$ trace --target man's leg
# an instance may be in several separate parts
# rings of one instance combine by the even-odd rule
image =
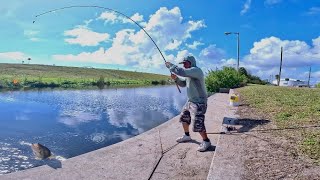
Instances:
[[[206,129],[204,122],[205,118],[205,114],[207,109],[207,104],[197,103],[193,103],[191,106],[190,110],[191,114],[191,118],[193,122],[193,131],[195,132],[199,132],[203,140],[198,149],[198,151],[200,151],[202,152],[207,150],[211,145],[211,143],[207,136]]]
[[[189,124],[185,123],[187,122],[182,122],[183,128],[185,133],[189,133]]]
[[[199,131],[199,133],[201,136],[203,140],[203,141],[198,148],[198,151],[203,152],[207,150],[211,145],[211,143],[207,135],[204,124],[204,116],[201,116],[203,117],[199,119],[202,119],[202,124],[203,122],[204,129],[203,131]]]
[[[207,134],[206,132],[199,132],[203,140],[204,140],[208,139]]]
[[[177,138],[176,140],[178,143],[190,141],[191,139],[189,132],[189,127],[191,120],[190,113],[187,109],[183,109],[185,110],[181,113],[180,119],[180,123],[181,121],[185,134],[181,137]]]

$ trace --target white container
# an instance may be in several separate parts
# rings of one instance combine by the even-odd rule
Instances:
[[[239,95],[235,94],[231,94],[230,97],[230,105],[236,107],[240,105],[240,99]]]

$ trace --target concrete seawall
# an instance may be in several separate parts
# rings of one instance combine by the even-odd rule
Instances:
[[[60,163],[60,168],[53,168],[47,165],[0,176],[0,179],[31,179],[66,179],[70,180],[75,179],[122,179],[120,180],[129,179],[164,179],[207,179],[209,172],[214,171],[212,163],[216,147],[218,149],[220,144],[216,145],[220,136],[221,126],[225,117],[233,117],[235,110],[229,106],[229,95],[218,93],[209,97],[205,123],[207,128],[207,132],[218,132],[209,135],[213,146],[207,151],[202,153],[196,150],[201,141],[200,134],[191,132],[192,142],[177,144],[175,140],[177,137],[183,135],[183,130],[179,121],[178,116],[161,125],[142,134],[110,146],[68,159]]]

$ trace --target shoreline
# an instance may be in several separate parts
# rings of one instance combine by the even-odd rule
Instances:
[[[100,88],[96,86],[92,86],[76,88],[68,87],[70,88],[64,88],[60,87],[52,88],[48,87],[44,88],[26,88],[14,89],[10,89],[0,88],[0,93],[11,92],[20,92],[39,91],[49,91],[56,90],[60,91],[77,90],[98,90],[117,89],[134,88],[155,87],[159,87],[172,86],[175,84],[155,85],[150,84],[146,85],[129,85],[123,84],[125,85],[114,85],[106,86],[102,88]]]
[[[109,146],[84,154],[68,159],[62,162],[55,162],[60,165],[55,167],[49,164],[29,169],[2,175],[0,179],[96,179],[146,179],[152,175],[152,179],[181,179],[185,178],[198,179],[206,179],[208,175],[217,144],[220,135],[216,134],[207,134],[211,140],[213,145],[208,151],[201,153],[196,150],[202,140],[198,133],[190,132],[193,141],[189,143],[183,143],[177,144],[175,139],[183,133],[181,125],[179,122],[179,116],[177,116],[154,128],[139,135]],[[228,101],[228,94],[217,93],[208,98],[208,110],[206,114],[206,124],[208,132],[215,132],[221,130],[221,125],[225,116],[229,116],[228,111],[229,102]],[[158,166],[154,169],[158,161]]]
[[[56,66],[33,64],[16,64],[0,63],[0,89],[9,89],[9,90],[25,88],[31,89],[36,88],[85,88],[96,87],[119,86],[159,85],[172,84],[168,75],[155,74],[151,73],[110,69],[102,69],[79,67],[60,66]]]

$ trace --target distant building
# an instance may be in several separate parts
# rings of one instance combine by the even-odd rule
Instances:
[[[298,79],[294,79],[284,78],[286,79],[281,79],[279,85],[280,86],[296,87],[308,87],[308,83],[306,81],[296,80]],[[277,85],[277,80],[274,80],[272,83],[272,84]]]

